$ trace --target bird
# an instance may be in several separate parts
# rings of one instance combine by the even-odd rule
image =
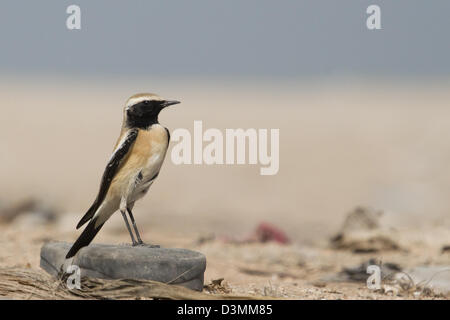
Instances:
[[[168,148],[170,139],[170,131],[159,123],[158,118],[160,111],[169,106],[181,103],[176,100],[167,100],[153,93],[140,93],[132,96],[127,100],[123,112],[123,118],[121,132],[103,174],[97,196],[91,206],[76,226],[77,230],[89,221],[86,227],[67,253],[66,259],[73,257],[81,248],[88,246],[108,219],[119,210],[122,215],[131,238],[132,246],[145,245],[141,238],[132,212],[135,202],[147,194],[150,187],[158,176]],[[134,237],[127,217],[128,212],[137,240]]]

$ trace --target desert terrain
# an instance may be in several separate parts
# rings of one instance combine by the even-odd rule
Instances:
[[[202,120],[204,128],[280,129],[280,170],[275,176],[259,175],[259,165],[174,165],[171,160],[170,147],[160,175],[147,196],[135,206],[134,213],[144,240],[167,247],[183,247],[206,254],[205,293],[216,294],[271,297],[293,299],[448,299],[450,264],[450,146],[447,138],[450,134],[450,81],[441,79],[423,83],[407,83],[396,80],[333,79],[309,81],[296,79],[279,81],[259,79],[234,80],[194,79],[116,79],[0,78],[0,96],[2,114],[0,121],[0,268],[18,268],[44,273],[39,267],[40,247],[48,240],[74,241],[79,233],[74,227],[95,198],[100,179],[120,130],[123,102],[135,92],[155,92],[183,103],[161,113],[160,122],[171,130],[184,127],[191,131],[195,120]],[[396,270],[412,276],[408,285],[390,279],[383,282],[384,288],[375,291],[366,287],[364,271],[359,278],[350,271],[371,259],[381,265],[395,265]],[[107,223],[94,241],[100,243],[129,243],[129,237],[119,213]],[[286,244],[252,238],[252,233],[263,222],[282,231],[291,240]],[[382,212],[373,222],[347,227],[346,219],[360,205],[364,212]],[[35,298],[20,294],[8,293],[9,298]],[[339,232],[346,237],[331,241]],[[33,205],[19,207],[34,198]]]

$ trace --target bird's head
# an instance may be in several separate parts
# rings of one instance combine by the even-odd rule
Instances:
[[[149,93],[142,93],[131,96],[127,101],[124,110],[124,121],[126,126],[128,127],[147,128],[153,124],[158,122],[158,116],[161,110],[168,106],[180,103],[179,101],[173,100],[167,100],[155,94]]]

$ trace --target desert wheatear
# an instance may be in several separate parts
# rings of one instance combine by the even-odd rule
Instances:
[[[158,116],[161,110],[168,106],[180,103],[177,101],[164,99],[154,94],[145,93],[133,95],[129,98],[125,106],[121,133],[113,152],[104,172],[97,197],[92,205],[77,225],[77,229],[89,221],[86,227],[68,252],[66,258],[71,258],[83,247],[90,243],[107,220],[118,210],[120,210],[132,240],[133,245],[143,244],[132,213],[132,209],[135,202],[146,194],[153,182],[157,178],[168,148],[170,137],[169,130],[158,123]],[[127,211],[129,215],[136,234],[137,242],[134,237],[126,215]]]

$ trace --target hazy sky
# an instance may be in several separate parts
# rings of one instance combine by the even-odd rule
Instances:
[[[247,0],[121,1],[102,0],[48,1],[2,0],[0,6],[0,72],[10,74],[31,72],[92,74],[189,75],[298,76],[321,75],[450,75],[450,0],[340,0]],[[366,9],[371,3],[381,6],[382,30],[371,31],[366,28]],[[69,31],[66,27],[66,7],[74,3],[81,7],[81,30]]]

